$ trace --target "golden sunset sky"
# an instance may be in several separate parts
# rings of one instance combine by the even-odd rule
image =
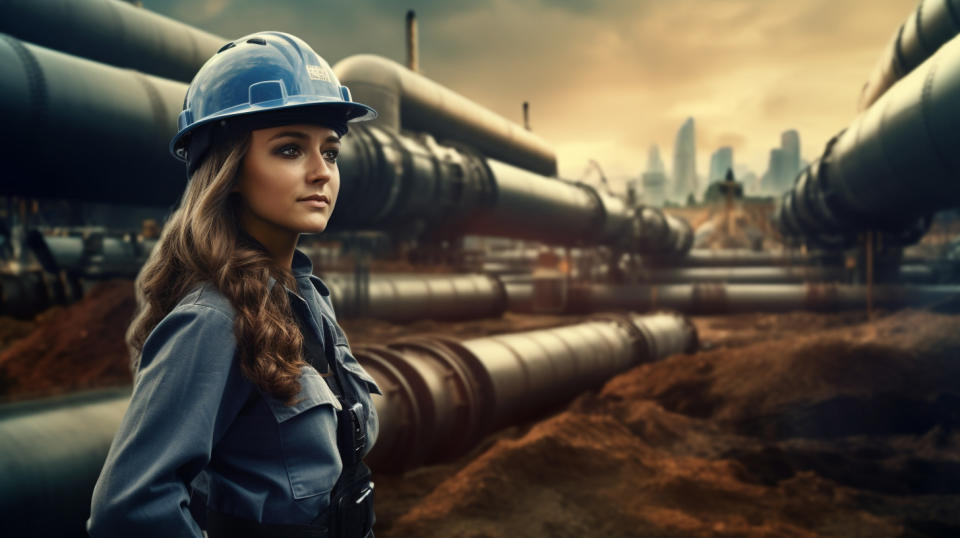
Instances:
[[[427,76],[506,117],[521,123],[521,102],[531,101],[532,129],[557,148],[561,177],[580,180],[590,158],[596,159],[616,186],[645,169],[649,144],[658,144],[669,170],[671,166],[675,133],[688,115],[696,118],[697,172],[705,176],[711,152],[721,145],[733,145],[735,161],[761,175],[766,168],[770,148],[779,145],[779,134],[790,127],[800,131],[804,159],[818,157],[826,141],[855,117],[859,92],[891,36],[916,6],[916,0],[514,0],[425,0],[402,2],[383,0],[277,0],[144,0],[145,7],[228,38],[268,29],[288,31],[304,38],[332,64],[350,54],[373,53],[405,62],[404,18],[407,8],[417,11],[420,32],[421,70]]]

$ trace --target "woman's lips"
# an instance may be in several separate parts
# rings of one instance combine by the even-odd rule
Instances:
[[[305,198],[300,199],[299,201],[318,208],[328,207],[330,205],[329,198],[325,195],[312,195]]]

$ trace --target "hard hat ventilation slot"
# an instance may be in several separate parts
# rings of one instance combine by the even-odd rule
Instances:
[[[217,54],[218,54],[235,46],[235,42],[229,42],[220,48],[217,52]]]
[[[262,38],[252,38],[245,41],[248,43],[256,44],[261,45],[266,45],[266,41]]]

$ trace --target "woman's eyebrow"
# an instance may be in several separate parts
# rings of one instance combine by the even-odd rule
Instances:
[[[307,134],[299,131],[283,131],[271,137],[269,141],[284,137],[291,137],[301,139],[308,139],[309,137]]]
[[[296,139],[306,140],[310,138],[306,133],[299,131],[283,131],[271,137],[268,141],[271,141],[280,138],[287,137],[298,138]],[[336,135],[329,135],[324,141],[324,143],[341,143],[341,138]]]

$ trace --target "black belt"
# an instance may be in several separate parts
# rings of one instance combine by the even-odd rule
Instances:
[[[214,511],[208,510],[206,516],[207,534],[208,538],[330,538],[329,530],[326,525],[295,525],[265,524],[250,520],[229,515]],[[372,529],[365,534],[363,538],[373,538],[373,533]]]
[[[209,538],[329,538],[329,532],[326,525],[302,525],[266,524],[217,512],[209,509],[206,515],[206,528]]]

